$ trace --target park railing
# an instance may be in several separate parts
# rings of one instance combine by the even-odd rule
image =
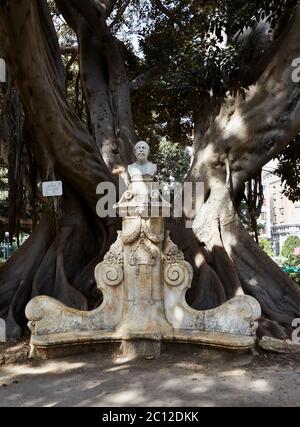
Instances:
[[[283,271],[287,273],[300,273],[300,267],[285,266],[287,267],[283,267]]]

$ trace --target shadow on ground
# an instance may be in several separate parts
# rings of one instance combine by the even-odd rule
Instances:
[[[249,356],[222,355],[205,351],[195,354],[165,354],[155,360],[141,359],[130,361],[123,358],[104,360],[102,355],[98,353],[59,359],[33,364],[2,366],[0,370],[0,406],[111,406],[273,406],[300,406],[300,357],[268,355],[259,356],[254,359]]]

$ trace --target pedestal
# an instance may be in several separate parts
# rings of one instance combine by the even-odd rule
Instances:
[[[31,331],[31,346],[35,355],[45,351],[51,353],[51,349],[75,347],[81,350],[85,346],[98,345],[108,343],[120,343],[120,348],[129,354],[144,355],[159,354],[162,342],[172,342],[189,343],[240,350],[246,350],[253,346],[256,338],[257,322],[261,315],[260,304],[251,296],[239,296],[234,298],[216,309],[198,312],[187,305],[185,295],[191,285],[193,274],[192,267],[184,259],[183,254],[172,241],[164,228],[164,221],[162,217],[155,218],[130,215],[123,219],[122,231],[118,233],[118,238],[95,271],[97,285],[103,294],[103,304],[95,310],[88,312],[79,311],[65,306],[57,300],[43,296],[34,298],[27,306],[26,313]]]

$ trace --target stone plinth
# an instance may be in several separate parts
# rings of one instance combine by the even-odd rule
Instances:
[[[143,218],[138,216],[125,218],[123,222],[123,229],[102,262],[96,267],[95,274],[98,287],[103,294],[103,304],[98,308],[90,312],[83,312],[70,308],[51,298],[42,296],[33,299],[26,308],[26,313],[32,333],[31,344],[36,350],[61,346],[79,345],[139,340],[194,343],[236,349],[246,349],[254,346],[257,321],[261,315],[260,306],[254,298],[247,296],[239,296],[213,310],[197,311],[187,305],[185,295],[191,284],[193,272],[191,266],[185,261],[182,253],[171,240],[164,228],[163,218]],[[134,352],[128,342],[124,348],[130,348],[130,353]]]
[[[98,309],[88,312],[84,312],[70,308],[51,298],[42,296],[32,299],[26,309],[26,314],[32,334],[31,343],[34,353],[51,349],[74,346],[81,347],[109,343],[119,343],[126,353],[150,355],[158,355],[162,342],[170,343],[189,343],[240,350],[249,349],[254,345],[256,338],[257,322],[261,315],[260,304],[251,296],[239,296],[212,310],[198,311],[188,306],[185,297],[187,291],[191,286],[193,274],[192,267],[184,259],[183,254],[173,242],[164,227],[163,210],[168,205],[154,187],[151,175],[138,175],[139,167],[135,165],[128,170],[135,174],[128,189],[116,207],[123,218],[123,225],[117,239],[95,271],[96,284],[103,294],[103,303]],[[154,164],[142,166],[149,173],[155,170]],[[153,210],[158,215],[152,216]],[[140,146],[142,155],[144,147]]]

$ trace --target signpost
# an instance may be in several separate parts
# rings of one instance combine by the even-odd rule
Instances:
[[[58,214],[59,208],[58,197],[63,195],[63,190],[62,181],[51,181],[47,182],[43,182],[42,184],[42,188],[43,196],[46,197],[53,197],[53,201],[55,216],[56,227],[58,231],[59,212]]]
[[[42,186],[43,196],[46,197],[53,197],[62,196],[63,194],[62,181],[51,181],[49,182],[43,182]]]

